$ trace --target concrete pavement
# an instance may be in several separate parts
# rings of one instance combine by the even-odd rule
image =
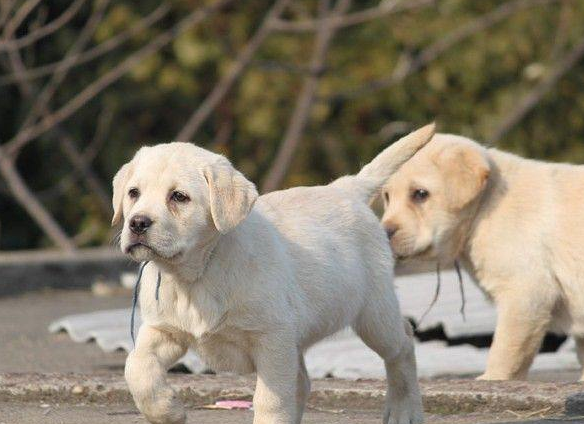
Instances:
[[[0,424],[77,424],[81,421],[85,424],[148,424],[132,405],[122,404],[107,405],[101,404],[83,404],[75,405],[48,403],[0,403]],[[303,424],[379,424],[381,413],[377,411],[355,410],[340,410],[330,411],[309,409],[304,416]],[[426,415],[426,424],[480,424],[509,423],[518,424],[523,423],[536,424],[582,424],[584,421],[533,421],[529,422],[508,421],[513,417],[511,413],[493,414],[480,414],[442,415]],[[188,409],[187,414],[187,423],[194,424],[252,424],[252,411],[236,411],[204,410]]]
[[[48,327],[50,322],[64,315],[107,309],[127,307],[131,304],[131,295],[108,297],[96,297],[86,290],[41,290],[8,297],[0,297],[0,372],[72,372],[87,373],[122,372],[126,355],[122,352],[106,353],[93,344],[81,344],[73,342],[66,334],[49,334]]]
[[[583,406],[580,399],[582,385],[574,383],[490,382],[467,380],[422,381],[422,387],[425,409],[428,414],[435,414],[431,422],[440,423],[443,416],[458,417],[460,423],[523,420],[530,418],[541,418],[579,412]],[[122,375],[110,373],[101,375],[65,374],[0,374],[0,404],[46,405],[64,408],[68,411],[78,406],[88,407],[90,411],[99,411],[100,405],[107,405],[113,408],[117,405],[122,405],[122,410],[133,410],[132,400]],[[338,419],[346,415],[348,422],[353,422],[351,417],[355,414],[361,417],[356,422],[364,422],[367,417],[374,416],[378,418],[383,406],[385,382],[377,380],[363,380],[353,381],[333,379],[314,380],[308,406],[315,412],[338,415]],[[225,399],[252,399],[255,383],[253,376],[170,375],[170,383],[194,415],[206,416],[207,411],[199,411],[200,407]],[[469,417],[481,417],[481,421],[469,421]]]
[[[131,300],[126,296],[103,298],[88,296],[88,291],[69,291],[31,292],[20,296],[0,298],[0,424],[78,423],[81,416],[85,424],[110,423],[145,423],[134,408],[122,375],[125,354],[105,354],[93,345],[73,343],[67,336],[52,335],[47,332],[48,323],[61,315],[127,306]],[[569,405],[573,414],[584,414],[584,397],[577,395],[584,392],[584,385],[577,383],[511,382],[498,383],[467,380],[440,379],[422,382],[428,424],[468,424],[514,422],[563,414]],[[366,424],[379,422],[385,383],[377,380],[350,381],[326,379],[315,381],[306,423]],[[189,423],[251,423],[251,413],[243,411],[209,411],[196,408],[219,399],[251,398],[254,382],[252,377],[171,375],[172,382],[189,406]],[[539,423],[584,423],[582,419],[567,421],[544,421]],[[574,381],[580,374],[571,371],[561,377]],[[561,376],[555,374],[548,377],[556,380]]]

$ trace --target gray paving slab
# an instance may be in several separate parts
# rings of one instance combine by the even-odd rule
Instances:
[[[20,403],[0,403],[0,424],[77,424],[81,422],[85,424],[148,424],[145,420],[132,405],[123,404],[79,405],[65,405],[45,402],[36,404]],[[303,424],[380,424],[380,412],[353,410],[340,410],[330,411],[313,409],[307,411],[303,419]],[[188,409],[187,414],[187,422],[201,424],[252,424],[252,413],[248,411],[229,411]],[[426,424],[491,424],[510,419],[508,415],[478,414],[448,415],[434,415],[426,415]]]

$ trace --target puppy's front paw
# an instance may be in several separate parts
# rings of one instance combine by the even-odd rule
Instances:
[[[502,373],[492,373],[487,371],[483,374],[477,377],[476,376],[476,380],[491,381],[500,381],[504,380],[515,379],[511,376],[509,376]]]
[[[148,421],[153,424],[185,424],[186,420],[186,414],[184,408],[170,388],[162,394],[158,394],[153,402],[146,404],[139,405],[139,409],[141,410]]]

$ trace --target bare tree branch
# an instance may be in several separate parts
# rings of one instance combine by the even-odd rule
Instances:
[[[21,131],[6,144],[6,148],[9,152],[46,132],[69,117],[85,104],[94,98],[105,89],[125,75],[137,64],[144,59],[167,45],[176,37],[186,30],[201,22],[209,16],[218,11],[227,5],[235,2],[235,0],[219,0],[214,5],[202,8],[190,14],[169,30],[159,35],[152,41],[129,56],[123,61],[88,86],[57,111],[43,118],[40,122]]]
[[[91,164],[96,158],[106,139],[109,130],[111,126],[111,122],[114,114],[110,108],[105,107],[98,117],[94,137],[81,154],[81,160],[91,171]],[[76,169],[74,173],[66,175],[56,185],[36,193],[40,200],[48,200],[66,193],[76,182],[82,176],[80,170]],[[109,197],[107,199],[108,203],[107,212],[110,212]]]
[[[97,120],[97,123],[94,135],[91,141],[83,152],[82,154],[83,160],[89,163],[95,160],[105,141],[108,133],[111,127],[113,117],[113,113],[112,109],[106,106],[100,114]]]
[[[28,46],[41,39],[55,32],[68,23],[77,13],[86,0],[75,0],[70,5],[59,17],[46,25],[39,28],[20,38],[0,41],[0,50],[19,49]]]
[[[572,6],[574,1],[568,0],[563,3],[559,13],[558,23],[550,56],[552,62],[559,59],[564,50],[566,44],[568,40],[569,31],[571,26],[571,16],[573,12]]]
[[[77,174],[83,177],[89,189],[94,193],[103,212],[107,215],[110,211],[110,205],[109,196],[107,191],[89,164],[94,159],[88,160],[85,153],[80,154],[71,136],[58,125],[51,131],[54,131],[60,147],[66,157],[73,165]],[[27,84],[23,91],[25,96],[29,97],[34,96],[35,92],[34,88]],[[49,114],[50,110],[45,107],[43,114]]]
[[[71,137],[62,129],[57,126],[53,129],[56,132],[60,147],[79,173],[83,175],[88,186],[92,190],[105,213],[109,213],[109,196],[99,180],[88,165],[81,160],[81,156],[76,149]],[[53,241],[63,247],[63,237],[65,233],[50,214],[27,186],[14,167],[12,178],[16,179],[16,183],[8,186],[11,190],[15,189],[24,190],[24,194],[28,199],[35,198],[36,204],[31,205],[22,205],[29,214]],[[74,46],[83,49],[82,43],[88,42],[93,30],[102,18],[107,1],[102,1],[101,6],[95,9]],[[17,73],[26,70],[19,51],[10,49],[9,58],[13,71]],[[27,82],[19,81],[19,87],[25,98],[35,98],[37,93],[34,87]],[[42,104],[36,103],[43,115],[51,114],[46,102]],[[23,193],[12,192],[13,196],[17,199],[22,199]],[[6,168],[4,172],[11,172],[10,168]],[[14,155],[9,162],[14,163]],[[6,180],[10,175],[3,175]]]
[[[175,138],[178,140],[191,140],[232,87],[239,77],[247,67],[255,54],[271,31],[271,23],[282,14],[286,7],[290,4],[291,0],[277,0],[265,17],[259,28],[250,40],[239,53],[234,63],[226,74],[217,84],[191,116]]]
[[[323,25],[316,34],[315,46],[310,63],[311,74],[305,78],[286,132],[275,159],[262,184],[262,192],[268,192],[277,189],[285,178],[308,121],[328,51],[336,30],[335,26],[330,26],[331,20],[324,20]],[[338,0],[333,10],[329,12],[327,7],[321,6],[322,17],[332,18],[343,15],[349,8],[352,0]],[[321,5],[329,3],[325,0],[321,0]]]
[[[49,238],[59,247],[64,250],[71,251],[75,249],[74,243],[66,234],[63,230],[34,195],[19,174],[14,165],[14,162],[4,155],[0,147],[0,173],[6,182],[14,198],[35,221]]]
[[[7,22],[11,12],[16,3],[16,0],[5,0],[1,2],[0,3],[0,28],[3,28],[6,23]]]
[[[170,6],[166,3],[161,3],[156,9],[132,26],[100,44],[78,55],[73,62],[71,60],[66,68],[79,66],[97,58],[114,50],[125,43],[142,30],[151,26],[166,16],[170,10]],[[55,70],[63,65],[64,60],[47,64],[36,68],[30,69],[23,73],[19,74],[14,73],[9,75],[0,76],[0,86],[13,83],[19,80],[26,81],[52,74]]]
[[[258,60],[256,59],[252,61],[252,65],[256,66],[263,71],[267,71],[271,72],[276,71],[281,71],[292,74],[298,74],[303,75],[311,73],[309,68],[305,66],[298,66],[294,64],[273,60]]]
[[[13,17],[6,24],[4,28],[4,38],[11,39],[18,28],[22,23],[30,14],[42,0],[27,0],[15,13]]]
[[[103,19],[105,10],[110,0],[100,0],[81,31],[80,35],[66,54],[63,67],[57,70],[43,91],[39,95],[33,86],[26,82],[20,81],[21,90],[28,99],[35,97],[36,101],[31,108],[24,124],[31,122],[39,112],[43,117],[51,113],[48,102],[66,76],[67,71],[65,67],[68,59],[75,56],[90,40],[97,26]],[[88,187],[95,195],[102,210],[105,214],[109,213],[110,208],[108,192],[78,150],[71,136],[57,125],[54,129],[61,149],[79,174],[83,176]],[[16,73],[26,71],[18,51],[11,49],[9,55],[13,69]],[[19,153],[16,150],[10,153],[15,156]]]
[[[434,5],[437,0],[410,0],[406,1],[398,0],[381,0],[378,6],[373,7],[357,12],[345,15],[313,20],[306,20],[295,22],[279,19],[273,23],[273,28],[279,31],[292,32],[313,32],[322,27],[325,23],[336,30],[343,28],[360,24],[394,13]]]
[[[42,91],[36,96],[36,100],[30,109],[20,129],[27,128],[41,114],[48,115],[48,104],[60,85],[66,77],[70,68],[68,64],[72,62],[78,53],[83,50],[86,45],[91,39],[97,27],[102,20],[106,9],[111,0],[96,0],[97,5],[76,39],[71,47],[66,53],[64,59],[59,67],[55,71],[51,78]],[[19,150],[24,144],[16,145],[8,152],[12,155],[17,155]],[[15,50],[10,48],[10,53],[14,54]]]
[[[25,20],[38,4],[39,0],[27,0],[16,12],[14,16],[6,24],[2,33],[2,40],[12,40],[16,31],[21,24]],[[9,50],[8,53],[10,63],[18,65],[19,60],[19,56],[15,54],[16,50]],[[30,94],[25,91],[27,87],[21,86],[24,94]],[[16,67],[15,72],[17,75],[22,69]],[[21,81],[17,77],[17,82]]]
[[[105,215],[109,214],[111,210],[110,195],[101,182],[98,177],[85,159],[82,153],[80,153],[74,141],[71,136],[57,126],[55,131],[59,139],[59,143],[61,150],[73,165],[77,173],[82,176],[88,187],[95,195],[100,208]]]
[[[519,101],[516,108],[509,114],[504,119],[488,139],[488,144],[493,145],[502,138],[525,118],[542,100],[549,91],[560,81],[562,77],[577,65],[578,62],[584,58],[584,37],[573,49],[566,54],[539,84]]]
[[[515,13],[528,8],[570,0],[513,0],[505,3],[493,10],[451,32],[422,50],[419,54],[412,58],[408,56],[404,57],[405,60],[396,67],[391,75],[365,84],[361,87],[340,92],[318,100],[325,101],[351,99],[364,96],[373,92],[388,88],[403,81],[407,77],[417,72],[444,53],[463,41],[480,32],[502,21]]]
[[[322,146],[323,149],[326,154],[326,160],[333,175],[345,175],[351,171],[351,167],[347,158],[341,142],[331,134],[323,134],[321,138]]]
[[[4,154],[0,145],[0,173],[6,182],[8,191],[21,206],[38,225],[49,238],[59,247],[66,250],[73,250],[75,246],[73,242],[55,220],[33,193],[22,178],[15,167],[14,160]],[[9,50],[9,60],[13,70],[17,73],[25,68],[18,51],[14,50]],[[32,89],[26,84],[19,82],[19,89],[25,97],[32,97]],[[7,27],[3,35],[9,39],[14,33],[14,29]]]

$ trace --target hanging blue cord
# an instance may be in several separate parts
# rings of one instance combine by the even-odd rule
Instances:
[[[161,274],[159,270],[158,272],[157,283],[156,285],[155,298],[157,302],[159,299],[159,293],[161,281]]]
[[[135,347],[135,336],[134,332],[135,322],[135,313],[138,299],[139,291],[139,287],[141,280],[142,274],[145,267],[150,261],[147,261],[142,263],[139,269],[139,273],[136,281],[133,293],[132,309],[131,316],[130,327],[130,331],[131,337]]]
[[[138,277],[134,287],[133,296],[131,317],[130,328],[130,332],[133,343],[135,346],[135,336],[134,332],[135,322],[135,313],[137,305],[139,292],[139,287],[141,280],[142,274],[145,267],[150,261],[146,261],[141,264],[139,271]],[[159,299],[159,291],[161,283],[161,274],[159,270],[156,285],[155,298],[157,302]]]

